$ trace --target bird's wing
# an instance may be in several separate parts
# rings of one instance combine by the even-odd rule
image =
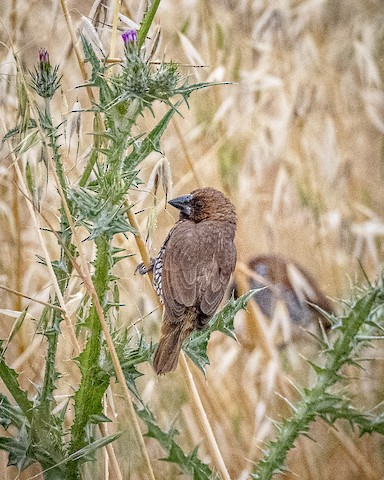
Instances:
[[[168,239],[163,258],[162,277],[163,298],[167,313],[171,320],[175,322],[179,321],[188,307],[196,306],[204,315],[209,316],[213,315],[223,296],[236,262],[236,253],[231,236],[221,226],[219,222],[206,222],[196,223],[185,221],[175,226]]]

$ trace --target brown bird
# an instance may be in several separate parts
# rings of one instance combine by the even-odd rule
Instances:
[[[320,320],[325,328],[329,328],[331,325],[328,319],[325,317],[315,308],[310,304],[315,304],[326,312],[331,313],[333,309],[329,301],[321,291],[316,282],[308,272],[301,267],[295,262],[278,255],[263,255],[252,258],[247,265],[257,275],[249,277],[250,289],[266,287],[255,294],[253,298],[257,303],[262,313],[269,318],[273,317],[274,310],[279,302],[285,303],[290,319],[294,324],[306,327],[311,323]]]
[[[212,188],[202,188],[167,202],[180,210],[179,220],[170,231],[157,256],[147,269],[142,263],[137,269],[142,275],[153,269],[154,275],[154,285],[165,307],[160,341],[154,356],[153,366],[157,374],[163,374],[176,369],[179,355],[183,342],[193,330],[202,329],[214,314],[224,295],[236,262],[236,252],[234,241],[236,226],[236,216],[234,207],[230,200],[219,191]]]

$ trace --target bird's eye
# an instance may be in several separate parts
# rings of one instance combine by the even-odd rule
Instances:
[[[196,207],[201,208],[204,206],[204,202],[201,200],[197,200],[196,203]]]

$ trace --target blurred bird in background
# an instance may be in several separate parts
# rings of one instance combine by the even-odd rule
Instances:
[[[169,233],[158,254],[149,267],[140,264],[137,269],[141,275],[153,270],[155,288],[164,305],[164,314],[160,340],[154,356],[153,366],[157,374],[163,374],[176,369],[179,355],[183,342],[193,330],[203,328],[214,314],[220,303],[226,290],[236,263],[236,249],[234,243],[236,227],[236,216],[234,207],[230,200],[219,191],[212,188],[202,188],[168,202],[180,211],[179,220]]]
[[[285,307],[292,324],[306,328],[320,321],[325,329],[328,329],[331,325],[328,319],[311,304],[313,304],[328,313],[332,312],[332,306],[310,274],[295,262],[278,255],[261,255],[253,258],[248,262],[249,276],[249,288],[254,289],[266,287],[256,293],[253,297],[264,316],[272,319],[278,306],[282,305]]]

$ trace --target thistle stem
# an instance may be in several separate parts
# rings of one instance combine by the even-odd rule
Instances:
[[[139,48],[143,45],[150,27],[152,23],[157,10],[159,6],[161,0],[153,0],[152,6],[147,10],[144,16],[138,35],[138,42]]]
[[[82,353],[81,367],[82,373],[82,380],[78,391],[75,397],[75,420],[71,430],[71,445],[69,455],[73,454],[85,446],[85,427],[90,421],[88,410],[88,404],[92,401],[95,394],[95,374],[99,373],[97,369],[99,362],[101,343],[101,327],[96,308],[93,304],[91,308],[87,323],[88,323],[90,335],[86,347]],[[100,303],[103,304],[105,295],[108,288],[110,266],[110,243],[108,238],[100,237],[96,240],[97,252],[94,280],[95,289]],[[78,474],[78,461],[71,461],[68,467],[67,479],[77,478]],[[105,382],[105,379],[99,379],[99,384]],[[102,397],[104,392],[100,392]]]

